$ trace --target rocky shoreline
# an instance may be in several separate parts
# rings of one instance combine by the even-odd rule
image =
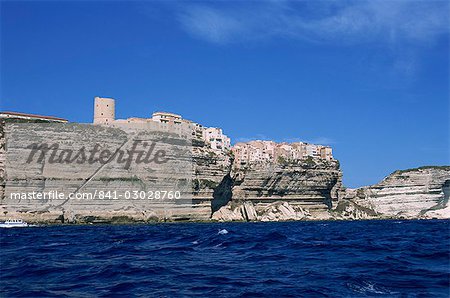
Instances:
[[[155,220],[140,221],[130,217],[118,217],[108,218],[102,217],[96,218],[92,217],[88,218],[86,217],[79,221],[68,222],[54,221],[37,221],[33,219],[26,221],[31,227],[52,226],[79,226],[102,225],[136,225],[171,224],[183,223],[192,224],[199,223],[197,224],[208,223],[225,223],[229,222],[238,223],[248,223],[287,222],[305,221],[310,222],[331,222],[354,221],[410,221],[421,220],[419,221],[441,220],[445,221],[450,220],[448,217],[397,217],[377,216],[379,217],[357,218],[346,218],[332,217],[325,219],[312,218],[294,219],[285,219],[269,220],[265,221],[261,220],[256,220],[252,221],[246,220],[218,220],[214,219],[202,220],[193,220],[189,219],[181,220],[173,220],[169,219],[165,220],[153,219]]]
[[[162,218],[145,212],[134,212],[119,210],[112,212],[89,212],[89,214],[70,214],[66,211],[26,212],[9,212],[4,216],[22,218],[31,223],[46,224],[131,224],[173,222],[232,222],[299,221],[379,220],[450,219],[448,200],[448,188],[450,167],[425,167],[421,168],[394,172],[377,185],[355,189],[347,189],[339,194],[343,197],[338,199],[331,209],[325,207],[315,208],[302,207],[301,198],[289,202],[277,199],[269,203],[267,197],[253,198],[249,200],[232,197],[229,201],[223,199],[223,193],[212,200],[222,200],[214,212],[208,208],[209,213],[204,216],[205,208],[200,212],[201,216],[194,213],[181,218],[175,217]],[[400,179],[406,175],[410,175],[409,187],[421,187],[423,192],[408,192],[404,189],[399,195],[398,188],[407,188],[407,183],[400,186],[388,183]],[[386,193],[382,196],[376,196],[379,191],[385,192],[392,188],[398,190],[392,196],[398,199],[392,203],[392,197]],[[213,194],[217,186],[211,189]],[[426,179],[428,185],[422,182]],[[203,192],[211,192],[204,189]]]

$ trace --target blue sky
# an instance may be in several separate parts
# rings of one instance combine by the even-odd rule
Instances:
[[[328,1],[181,1],[99,1],[45,1],[1,2],[1,109],[58,116],[77,122],[92,122],[94,95],[116,98],[116,115],[120,118],[135,116],[149,117],[154,110],[172,111],[206,125],[222,127],[234,142],[256,139],[272,139],[278,141],[306,141],[331,145],[336,158],[340,160],[346,186],[353,187],[375,183],[394,170],[427,165],[445,165],[450,163],[449,136],[449,48],[450,8],[447,1]]]

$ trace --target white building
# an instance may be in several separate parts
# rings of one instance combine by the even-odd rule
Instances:
[[[320,150],[318,146],[313,144],[309,144],[307,142],[305,147],[306,151],[306,155],[309,156],[316,157],[320,157]]]
[[[230,150],[231,145],[230,138],[223,134],[222,129],[218,128],[211,127],[209,128],[205,128],[203,131],[203,138],[208,145],[214,150],[219,151],[225,151]]]
[[[152,114],[152,118],[151,119],[156,122],[165,123],[171,123],[179,125],[180,124],[183,122],[182,116],[177,114],[166,112],[156,112]]]
[[[235,158],[235,162],[239,164],[249,163],[262,162],[274,160],[276,153],[276,143],[272,141],[251,141],[247,143],[238,143],[233,146],[232,150],[234,154]]]

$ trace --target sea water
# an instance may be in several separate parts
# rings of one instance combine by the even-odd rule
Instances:
[[[0,297],[107,297],[112,296],[135,297],[177,297],[192,296],[215,297],[297,297],[448,297],[450,277],[450,220],[409,221],[331,221],[267,223],[177,223],[171,224],[55,226],[9,229],[0,229]]]

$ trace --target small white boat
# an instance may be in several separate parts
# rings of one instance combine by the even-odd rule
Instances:
[[[2,223],[0,223],[0,228],[5,228],[22,227],[27,227],[29,226],[28,223],[27,223],[20,219],[9,219]]]

